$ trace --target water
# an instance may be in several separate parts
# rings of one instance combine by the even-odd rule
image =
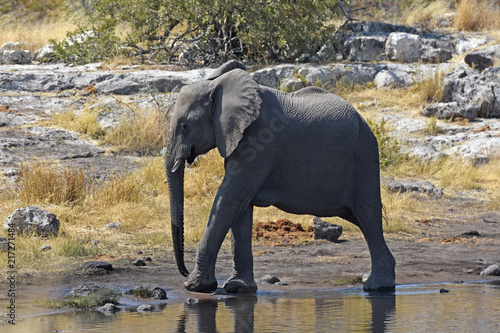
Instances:
[[[434,284],[398,286],[395,293],[365,293],[359,288],[353,288],[338,290],[285,293],[260,293],[256,296],[223,297],[216,301],[205,301],[185,303],[177,302],[167,304],[151,313],[137,313],[134,307],[123,308],[118,314],[108,315],[95,311],[75,311],[20,318],[15,327],[4,323],[0,324],[0,332],[27,332],[31,333],[62,332],[118,332],[122,333],[153,332],[500,332],[500,285],[481,283],[469,284]],[[449,293],[440,293],[440,289],[448,289]]]

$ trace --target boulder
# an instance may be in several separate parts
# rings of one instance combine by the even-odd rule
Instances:
[[[349,23],[345,26],[345,30],[355,32],[353,33],[372,34],[380,34],[382,33],[389,34],[393,32],[402,32],[412,34],[417,34],[418,32],[415,28],[399,25],[395,25],[387,23],[382,22],[370,21],[363,22],[355,22]]]
[[[326,222],[317,217],[313,217],[314,239],[318,240],[321,239],[325,239],[331,242],[337,242],[342,233],[343,229],[342,226],[329,223]]]
[[[129,79],[119,76],[112,79],[103,81],[95,85],[98,93],[105,94],[128,95],[136,93],[140,91],[143,86],[142,84],[136,82]]]
[[[438,38],[422,38],[422,49],[421,53],[420,58],[423,62],[432,63],[440,63],[445,62],[451,59],[453,50],[453,45],[451,41],[445,40]]]
[[[31,52],[28,50],[15,51],[13,50],[7,50],[3,52],[1,61],[6,64],[27,64],[31,63]]]
[[[471,50],[475,49],[488,43],[490,39],[486,37],[476,38],[468,38],[463,37],[459,38],[454,41],[455,47],[454,49],[455,53],[459,55],[464,54],[470,51]]]
[[[277,277],[273,275],[265,275],[258,279],[259,284],[260,283],[265,284],[276,284],[280,282],[281,280]]]
[[[480,275],[485,275],[500,276],[500,263],[495,264],[491,265],[481,272]]]
[[[0,48],[0,54],[3,54],[4,51],[20,51],[21,49],[21,44],[18,42],[5,42]]]
[[[292,92],[297,91],[305,87],[303,83],[302,80],[301,80],[297,78],[287,78],[281,83],[280,88],[282,90],[288,92]]]
[[[86,262],[80,267],[84,270],[100,270],[109,271],[113,270],[112,264],[102,261],[89,261],[87,262]]]
[[[347,60],[352,61],[361,61],[365,62],[374,61],[379,61],[386,60],[387,56],[386,57],[385,46],[387,40],[387,36],[354,36],[348,38],[344,43],[344,50],[346,50],[346,56]]]
[[[390,192],[395,192],[402,193],[411,192],[420,193],[424,193],[428,195],[437,199],[441,198],[443,195],[443,191],[437,188],[431,183],[427,181],[413,180],[403,181],[405,180],[400,180],[388,179],[383,182]]]
[[[460,67],[446,74],[443,85],[443,95],[442,102],[447,103],[456,102],[462,113],[469,116],[465,117],[472,120],[476,117],[500,117],[500,98],[496,98],[500,95],[500,66],[487,68],[482,72],[465,67]]]
[[[98,308],[98,311],[105,313],[114,313],[120,311],[120,308],[114,304],[112,303],[108,303],[103,306]]]
[[[139,312],[150,312],[154,311],[154,309],[153,305],[149,304],[143,304],[139,306],[135,309]]]
[[[33,59],[37,61],[42,63],[46,63],[51,62],[57,60],[55,56],[54,50],[54,46],[52,44],[48,44],[37,50],[35,52],[33,56]]]
[[[103,288],[99,286],[94,283],[91,282],[86,284],[80,285],[72,289],[69,295],[75,297],[84,296],[88,296],[97,292]]]
[[[418,61],[420,58],[422,39],[419,35],[414,34],[410,34],[402,32],[394,32],[389,35],[385,45],[387,57],[391,60],[396,61],[407,63]]]
[[[324,67],[320,66],[309,66],[299,69],[298,73],[300,77],[304,79],[307,84],[313,86],[317,86],[326,88],[333,87],[335,83],[334,82],[332,72],[328,69]]]
[[[389,69],[389,68],[380,71],[376,74],[373,81],[378,89],[385,87],[390,87],[397,88],[406,86],[412,82],[412,76],[407,72],[402,70],[394,69]]]
[[[273,68],[266,68],[268,69],[258,70],[251,74],[252,78],[259,84],[265,86],[273,88],[275,88],[279,86],[280,80],[277,75],[276,70]]]
[[[31,206],[27,207],[25,206],[14,211],[11,215],[7,217],[4,223],[4,228],[7,229],[11,226],[14,226],[18,234],[33,234],[43,236],[57,235],[59,230],[60,222],[55,215],[36,206]]]
[[[459,107],[457,102],[450,102],[448,103],[432,103],[425,107],[422,113],[425,116],[432,117],[436,117],[439,119],[453,120],[454,118],[459,117],[465,118],[470,120],[474,120],[475,116],[471,109],[464,109]]]
[[[472,68],[481,71],[489,67],[496,66],[500,66],[500,44],[498,44],[468,53],[463,60]]]
[[[158,287],[155,287],[151,288],[151,298],[153,299],[157,299],[162,300],[167,299],[167,295],[166,291],[162,288],[157,286]]]

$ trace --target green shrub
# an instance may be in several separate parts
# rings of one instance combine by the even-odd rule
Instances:
[[[334,30],[331,17],[336,14],[336,5],[338,0],[305,0],[301,1],[281,0],[274,1],[264,0],[205,0],[201,1],[189,0],[94,0],[85,10],[88,19],[86,23],[82,23],[77,31],[70,33],[65,41],[59,43],[52,41],[55,46],[58,57],[65,61],[87,62],[105,60],[127,47],[141,60],[157,60],[171,62],[179,59],[179,55],[185,50],[183,61],[205,64],[224,61],[234,58],[292,59],[303,53],[313,53],[332,37]],[[122,36],[121,41],[117,36],[118,25]]]
[[[401,148],[397,139],[389,135],[389,131],[387,122],[384,118],[378,124],[369,119],[368,118],[367,122],[374,134],[377,140],[379,149],[379,158],[381,167],[386,167],[394,163],[400,162],[405,159],[406,159],[406,155],[401,152]]]

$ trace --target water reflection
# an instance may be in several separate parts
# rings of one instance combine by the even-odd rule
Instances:
[[[232,331],[246,333],[255,331],[255,307],[259,300],[256,296],[240,296],[229,298],[223,301],[208,300],[185,303],[183,312],[178,321],[177,333],[191,332],[189,322],[195,323],[196,331],[206,333],[219,332],[217,323],[221,324],[222,320],[217,320],[218,309],[223,306],[232,314]],[[384,332],[390,317],[395,312],[396,297],[394,292],[379,292],[377,293],[369,293],[361,297],[371,302],[371,318],[369,318],[361,310],[359,314],[359,328],[364,331],[379,332]],[[314,297],[315,321],[312,317],[306,319],[306,326],[311,326],[313,322],[317,323],[315,330],[327,329],[332,320],[324,320],[333,317],[332,309],[342,309],[344,298]],[[309,298],[310,294],[302,295],[296,294],[288,297],[281,295],[275,297],[269,296],[261,298],[262,304],[267,303],[268,307],[274,309],[273,314],[277,317],[299,304],[303,303],[305,299]],[[273,324],[272,331],[280,328]],[[292,302],[281,302],[287,298]],[[265,324],[261,328],[266,329]],[[262,316],[261,310],[258,315]]]
[[[488,284],[435,284],[433,285],[414,285],[398,286],[396,293],[365,293],[359,288],[335,290],[286,293],[260,293],[256,296],[239,296],[205,300],[195,300],[185,303],[169,300],[170,303],[156,306],[153,312],[137,312],[135,306],[130,306],[115,314],[109,315],[95,311],[79,311],[20,318],[15,327],[0,321],[0,329],[1,333],[84,332],[108,333],[165,332],[344,332],[443,332],[451,331],[470,332],[500,332],[500,301],[500,285]],[[441,288],[449,289],[449,293],[439,293]]]
[[[193,318],[196,322],[196,326],[197,332],[208,333],[217,332],[216,319],[217,311],[220,301],[207,300],[200,302],[189,302],[184,305],[184,311],[179,320],[179,324],[177,330],[178,333],[186,333],[187,323],[188,318]],[[254,332],[254,321],[255,303],[256,305],[259,299],[255,296],[240,296],[226,299],[223,303],[230,311],[233,317],[233,328],[234,332]]]

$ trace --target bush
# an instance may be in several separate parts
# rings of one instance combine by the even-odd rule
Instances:
[[[397,139],[389,135],[389,131],[387,122],[384,118],[378,124],[368,119],[367,122],[374,134],[377,140],[379,148],[379,158],[381,167],[386,167],[390,165],[402,161],[407,157],[401,152],[401,148]]]
[[[334,29],[331,20],[338,0],[305,0],[301,1],[281,0],[274,1],[262,0],[239,0],[235,1],[223,0],[183,0],[179,1],[165,0],[154,1],[144,0],[95,0],[84,10],[89,19],[87,23],[82,24],[77,31],[69,34],[67,39],[60,43],[53,41],[58,56],[65,61],[87,62],[107,59],[127,47],[141,60],[177,61],[204,64],[223,62],[231,58],[262,58],[267,60],[292,59],[303,53],[315,52],[332,37]],[[123,35],[123,40],[118,39],[116,32],[118,25]],[[91,37],[81,38],[91,33]]]

